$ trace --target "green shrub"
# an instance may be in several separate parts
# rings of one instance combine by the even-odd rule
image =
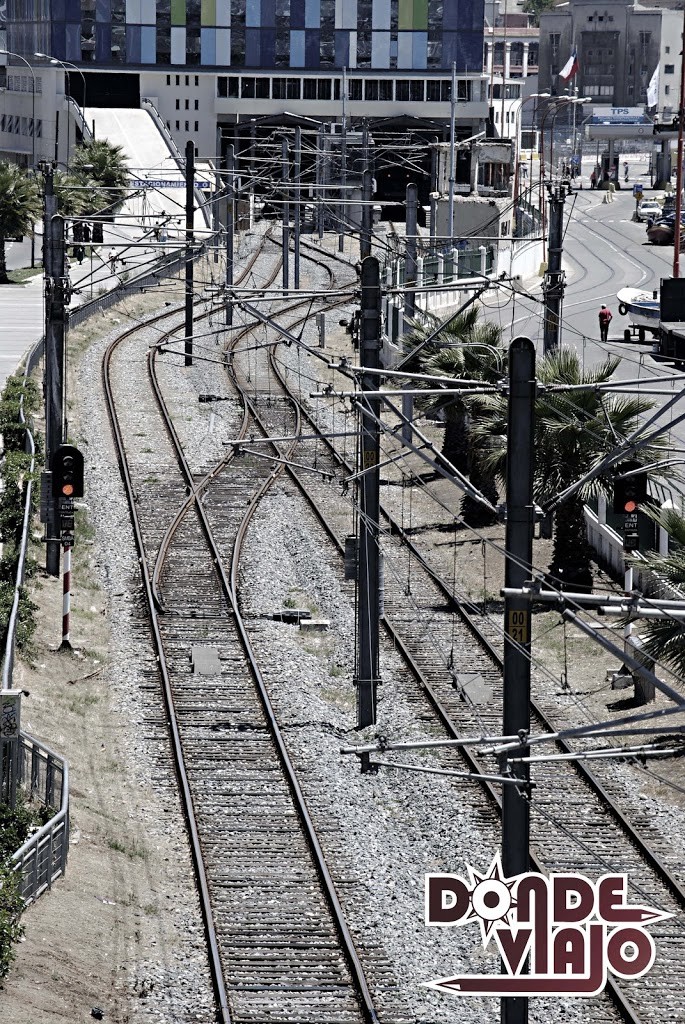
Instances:
[[[6,974],[14,956],[13,947],[23,934],[20,918],[23,902],[20,891],[20,876],[12,870],[11,856],[22,846],[34,828],[40,824],[40,819],[29,806],[19,800],[13,810],[6,804],[0,804],[0,980]]]
[[[23,902],[20,892],[20,876],[11,870],[10,863],[0,864],[0,981],[7,973],[14,956],[14,945],[20,940],[24,930],[20,922],[20,916],[23,906]]]

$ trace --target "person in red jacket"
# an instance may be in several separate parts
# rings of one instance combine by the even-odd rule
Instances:
[[[598,315],[600,331],[600,336],[601,342],[606,343],[608,339],[608,334],[609,324],[612,319],[612,312],[603,304]]]

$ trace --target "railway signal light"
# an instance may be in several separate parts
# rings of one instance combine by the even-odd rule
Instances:
[[[641,464],[632,461],[621,464],[617,467],[617,476],[614,481],[613,490],[613,511],[618,514],[631,515],[637,512],[639,508],[647,499],[647,475],[645,471],[639,472]]]
[[[54,453],[51,460],[52,482],[52,492],[53,498],[66,498],[71,499],[84,496],[84,461],[82,453],[73,445],[63,444]]]

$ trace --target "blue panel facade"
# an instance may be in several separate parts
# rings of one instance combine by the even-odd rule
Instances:
[[[52,27],[51,52],[57,57],[86,65],[167,64],[171,63],[170,26],[187,29],[184,38],[175,33],[174,64],[217,66],[217,30],[230,24],[231,66],[257,68],[360,69],[449,71],[454,60],[458,72],[482,70],[484,0],[343,0],[221,0],[217,3],[203,3],[199,0],[174,0],[144,5],[148,15],[141,19],[141,5],[120,0],[7,0],[7,46],[20,52],[26,23],[41,22]],[[222,64],[229,37],[222,36]]]

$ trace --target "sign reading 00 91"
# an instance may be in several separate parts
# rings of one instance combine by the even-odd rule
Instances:
[[[530,631],[529,627],[530,621],[530,614],[529,610],[510,610],[508,614],[507,633],[514,642],[521,644],[525,644],[529,642]]]

